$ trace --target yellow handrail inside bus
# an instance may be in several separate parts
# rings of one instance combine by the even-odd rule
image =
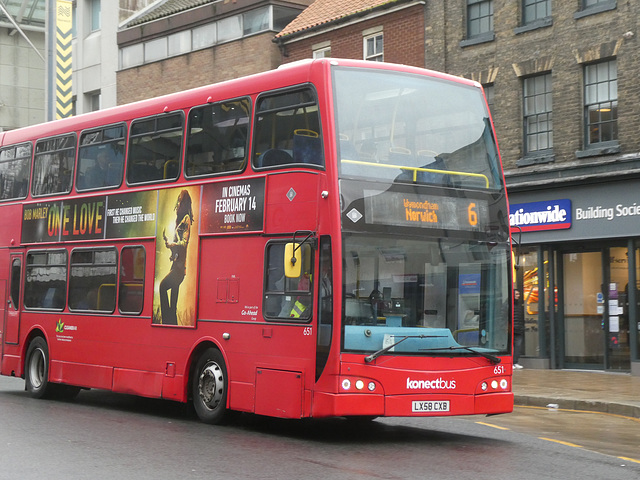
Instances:
[[[487,176],[483,174],[445,170],[432,169],[420,167],[412,167],[370,162],[344,159],[341,162],[350,164],[359,165],[406,170],[413,172],[413,182],[417,181],[417,172],[423,172],[436,173],[441,174],[463,176],[484,179],[486,188],[489,188],[489,180]]]

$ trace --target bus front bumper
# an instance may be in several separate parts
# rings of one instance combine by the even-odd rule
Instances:
[[[514,396],[512,392],[501,392],[478,395],[426,395],[422,394],[400,395],[387,395],[364,393],[343,393],[337,394],[322,392],[314,392],[313,398],[312,417],[349,416],[373,416],[406,417],[463,415],[508,413],[513,410]]]

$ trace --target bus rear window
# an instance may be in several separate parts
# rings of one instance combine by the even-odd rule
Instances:
[[[27,197],[32,149],[31,143],[13,146],[0,150],[0,200],[4,200],[21,199]]]

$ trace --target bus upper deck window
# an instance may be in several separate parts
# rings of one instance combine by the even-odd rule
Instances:
[[[176,180],[179,176],[182,153],[182,145],[184,117],[182,112],[177,112],[134,121],[131,126],[127,172],[127,182],[131,184],[168,181]]]
[[[31,161],[32,147],[30,143],[14,146],[0,150],[0,178],[2,181],[0,184],[0,200],[8,200],[25,198],[27,196]]]
[[[298,164],[324,166],[324,159],[320,117],[316,93],[312,88],[308,87],[289,92],[265,95],[259,98],[257,103],[256,130],[254,141],[253,164],[256,168],[278,167],[294,164]]]
[[[35,196],[49,195],[59,193],[68,193],[71,189],[75,157],[76,143],[76,135],[70,134],[39,141],[36,145],[34,163],[32,185],[32,194]]]
[[[122,182],[124,162],[125,136],[125,125],[115,125],[83,133],[80,138],[76,185],[77,190],[84,190],[119,186]]]
[[[185,173],[187,177],[194,177],[224,173],[242,170],[246,163],[248,143],[248,133],[250,104],[249,99],[238,99],[195,108],[189,114]]]

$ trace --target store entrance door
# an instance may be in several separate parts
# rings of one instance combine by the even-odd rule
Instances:
[[[603,369],[605,360],[604,343],[604,334],[602,326],[604,299],[602,292],[602,251],[563,254],[564,280],[563,290],[564,294],[564,368]]]
[[[563,288],[564,368],[570,368],[629,371],[630,367],[628,299],[628,260],[626,247],[607,247],[596,251],[563,253]]]
[[[630,371],[629,314],[628,291],[629,268],[627,247],[613,247],[608,249],[609,257],[608,270],[604,271],[606,276],[608,274],[607,282],[605,312],[603,319],[603,327],[606,337],[606,345],[605,368],[609,370],[615,370]]]

